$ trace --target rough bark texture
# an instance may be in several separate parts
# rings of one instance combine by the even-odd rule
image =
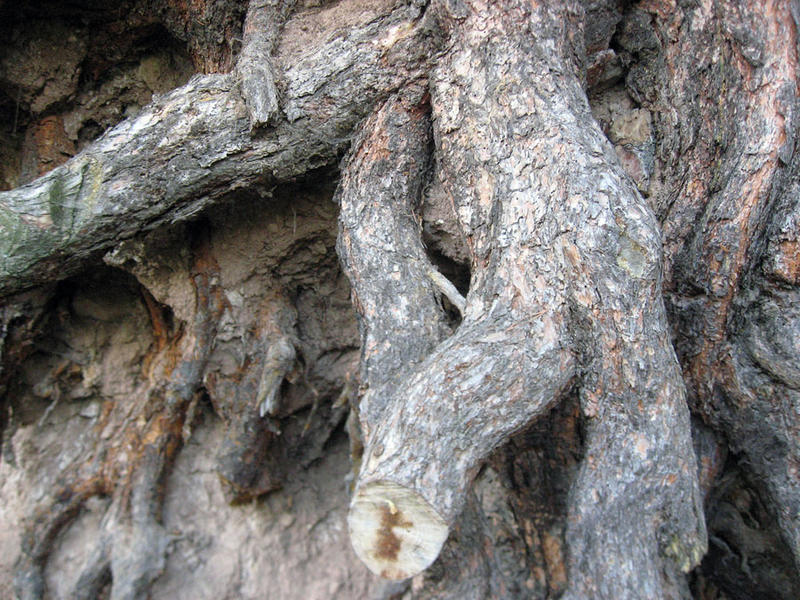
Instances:
[[[390,564],[380,574],[401,579],[415,574],[438,556],[438,547],[415,568],[406,565],[403,545],[426,535],[417,531],[415,498],[448,525],[463,508],[467,487],[489,453],[560,399],[573,383],[579,384],[587,431],[586,459],[572,490],[567,541],[571,551],[569,597],[680,596],[680,587],[660,554],[687,572],[705,552],[705,536],[682,381],[666,333],[666,319],[660,293],[660,245],[654,216],[616,164],[612,149],[594,122],[579,81],[580,55],[575,52],[577,6],[555,9],[494,2],[464,6],[462,12],[443,12],[438,16],[450,37],[433,73],[431,87],[438,162],[434,183],[451,202],[468,245],[472,275],[464,319],[454,334],[433,350],[419,367],[411,361],[402,369],[375,356],[378,371],[401,376],[387,385],[370,379],[360,409],[366,445],[350,523],[376,521],[371,536],[359,526],[356,550]],[[428,328],[432,320],[415,296],[396,291],[390,276],[399,270],[386,261],[378,278],[373,264],[349,277],[368,332],[366,352],[374,345],[386,352],[399,336],[398,353],[412,356],[401,339],[417,331],[420,341],[432,338],[412,319],[400,317],[400,323],[374,323],[376,305],[398,315],[391,301],[414,307]],[[364,190],[373,203],[378,184],[397,184],[394,194],[402,198],[414,190],[386,174],[410,169],[389,141],[408,136],[390,130],[361,145],[371,173],[342,179],[343,210],[350,186]],[[370,229],[361,237],[370,245],[386,236]],[[407,213],[408,208],[389,198],[382,203]],[[400,279],[414,284],[422,277],[401,272]],[[380,299],[361,300],[367,293]]]
[[[0,238],[4,261],[0,270],[1,292],[9,293],[76,270],[85,260],[142,231],[189,218],[234,190],[258,184],[272,187],[334,162],[347,146],[349,132],[379,98],[400,86],[418,71],[427,46],[419,24],[420,8],[386,3],[373,8],[353,6],[352,28],[310,50],[293,38],[277,58],[285,77],[284,120],[262,135],[251,136],[250,120],[234,79],[228,75],[196,76],[184,87],[155,100],[135,118],[123,122],[74,159],[30,184],[0,195],[0,217],[4,226]],[[331,62],[322,58],[333,53],[338,60]],[[303,34],[291,28],[287,36]]]
[[[243,95],[250,115],[251,125],[255,127],[277,123],[279,116],[278,98],[273,67],[271,58],[277,42],[280,29],[294,6],[295,1],[265,0],[261,2],[253,2],[249,4],[243,32],[243,46],[239,62],[239,74]]]
[[[798,5],[793,2],[562,0],[130,1],[114,4],[87,1],[0,4],[0,163],[0,428],[0,597],[41,598],[794,598],[800,595],[800,270],[798,157]]]

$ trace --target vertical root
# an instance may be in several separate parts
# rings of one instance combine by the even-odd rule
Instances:
[[[228,502],[235,504],[248,501],[281,486],[283,470],[279,456],[276,452],[276,437],[279,433],[277,418],[281,411],[281,390],[286,379],[290,378],[297,365],[296,339],[295,326],[297,317],[296,310],[288,298],[281,291],[269,291],[260,310],[254,348],[248,352],[247,366],[237,373],[235,383],[225,382],[214,378],[209,387],[210,395],[214,397],[221,416],[226,421],[226,434],[217,452],[217,469]]]
[[[237,66],[237,71],[240,79],[242,92],[249,115],[252,128],[274,125],[280,116],[278,98],[271,56],[282,26],[294,6],[296,0],[267,1],[254,0],[250,2],[245,20],[243,45]]]
[[[63,477],[68,483],[60,483],[56,492],[48,496],[33,512],[29,522],[25,527],[20,556],[15,566],[14,588],[17,596],[24,600],[40,600],[45,592],[44,569],[57,537],[77,517],[82,506],[88,499],[103,492],[101,480],[94,478],[81,480],[79,474],[73,472]]]

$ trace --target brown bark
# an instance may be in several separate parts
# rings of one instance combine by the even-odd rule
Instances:
[[[0,493],[24,515],[7,529],[21,540],[13,576],[18,597],[197,597],[199,586],[218,596],[437,598],[792,598],[800,591],[800,504],[798,188],[796,148],[799,9],[793,3],[584,0],[226,1],[216,2],[129,2],[114,10],[89,3],[51,11],[54,23],[38,28],[44,9],[0,4],[9,38],[27,44],[0,56],[0,125],[10,133],[1,145],[4,187],[46,170],[40,178],[0,194],[0,369],[3,440]],[[159,72],[177,85],[185,55],[203,73],[124,120],[123,104],[149,101]],[[64,38],[63,61],[30,59]],[[172,59],[150,44],[168,31]],[[121,81],[129,86],[111,106],[101,102]],[[95,29],[103,44],[68,36]],[[207,525],[187,516],[202,504]],[[222,541],[239,549],[234,566]]]
[[[682,351],[697,410],[714,426],[723,430],[733,441],[731,449],[749,456],[756,476],[765,480],[768,501],[774,506],[783,534],[796,562],[800,559],[800,514],[791,508],[800,501],[800,485],[796,463],[800,447],[796,419],[782,416],[797,411],[799,381],[791,374],[796,365],[797,293],[796,267],[792,267],[793,241],[797,237],[794,145],[798,65],[797,24],[787,3],[751,3],[720,15],[715,34],[727,40],[716,70],[699,81],[707,81],[707,97],[698,102],[698,114],[689,127],[699,128],[701,141],[690,152],[691,160],[679,168],[665,166],[666,185],[671,185],[681,170],[681,196],[669,211],[675,215],[666,220],[665,238],[675,249],[667,269],[671,273],[670,298],[677,323],[684,323],[689,312],[700,343]],[[689,82],[682,78],[679,85],[665,87],[677,96],[663,101],[677,104]],[[720,86],[726,86],[724,100],[709,101]],[[668,55],[681,71],[687,67],[679,58]],[[761,381],[769,381],[770,391],[757,389]],[[703,293],[685,293],[690,287]],[[751,378],[753,368],[761,373]]]
[[[761,515],[757,528],[770,529],[775,518],[781,532],[774,558],[764,549],[741,541],[743,532],[753,531],[741,522],[740,510],[733,511],[739,524],[714,526],[729,500],[709,509],[713,547],[710,560],[752,560],[764,574],[750,577],[726,576],[734,598],[767,593],[789,598],[797,587],[769,574],[768,563],[787,551],[795,565],[800,555],[798,468],[797,382],[792,373],[797,360],[797,281],[791,267],[796,226],[797,36],[798,7],[792,3],[748,2],[731,6],[702,3],[694,11],[671,11],[667,5],[643,4],[641,16],[654,21],[652,42],[644,45],[636,26],[629,31],[626,44],[640,60],[629,76],[628,88],[639,89],[652,83],[642,75],[648,71],[656,84],[642,103],[656,113],[656,192],[653,197],[663,224],[667,302],[694,412],[723,436],[721,443],[743,463],[746,477],[759,484],[742,494],[758,497],[772,516]]]

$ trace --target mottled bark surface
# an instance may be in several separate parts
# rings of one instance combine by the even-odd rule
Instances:
[[[0,392],[2,396],[0,479],[0,597],[41,598],[793,598],[800,594],[800,348],[797,157],[798,6],[792,2],[381,0],[234,1],[85,2],[0,4],[0,158]]]
[[[679,597],[681,592],[674,569],[688,571],[705,552],[705,536],[682,382],[666,333],[666,318],[660,294],[660,245],[654,216],[617,165],[613,151],[594,122],[581,87],[580,31],[572,22],[581,11],[498,3],[476,4],[438,15],[450,38],[431,76],[437,167],[434,183],[452,204],[468,246],[472,276],[463,321],[453,335],[429,353],[418,367],[410,361],[400,370],[387,360],[379,371],[401,376],[387,385],[372,377],[360,407],[366,446],[351,516],[356,551],[376,559],[375,572],[400,579],[413,575],[439,554],[423,545],[430,526],[429,507],[447,525],[462,511],[468,485],[482,461],[510,435],[547,411],[573,385],[579,385],[587,437],[585,462],[573,487],[567,532],[570,572],[569,597]],[[350,277],[366,329],[366,353],[374,346],[386,352],[399,337],[398,352],[413,356],[402,341],[409,331],[430,339],[412,318],[389,324],[370,305],[398,314],[391,301],[414,308],[426,326],[433,322],[420,301],[395,289],[372,292],[399,271],[387,260],[383,277],[370,276],[374,263]],[[383,201],[374,189],[396,183],[393,193],[402,198],[414,192],[386,174],[409,171],[390,141],[404,136],[390,129],[360,147],[371,172],[349,178],[349,166],[342,181],[344,211],[351,187],[363,189],[371,203]],[[363,244],[386,237],[368,228]],[[406,213],[408,208],[388,198],[382,202]],[[415,283],[423,277],[401,274],[398,280]],[[404,556],[404,545],[421,545]],[[361,300],[375,293],[381,300]],[[363,170],[361,158],[353,168]]]
[[[263,134],[252,135],[250,118],[236,78],[230,75],[195,76],[186,86],[155,100],[136,117],[123,122],[74,159],[28,185],[0,194],[0,247],[5,258],[0,269],[1,290],[6,293],[43,282],[57,274],[72,273],[88,258],[139,232],[192,217],[237,189],[254,185],[273,186],[333,163],[345,149],[353,126],[369,111],[375,101],[401,85],[422,67],[421,57],[429,53],[418,8],[386,2],[374,8],[355,6],[351,26],[338,37],[340,22],[316,48],[293,44],[291,37],[276,58],[285,78],[284,119]],[[287,29],[286,36],[302,37],[303,21]],[[323,63],[324,57],[335,53],[337,61]]]
[[[675,14],[664,6],[646,5],[626,37],[631,53],[640,57],[627,82],[630,88],[640,89],[650,84],[641,73],[650,72],[659,92],[639,93],[656,118],[655,206],[662,219],[666,252],[666,297],[673,324],[677,350],[683,364],[692,407],[716,431],[749,482],[730,511],[730,498],[709,510],[713,560],[753,562],[764,574],[731,578],[730,596],[743,598],[762,593],[789,598],[798,588],[771,574],[770,561],[776,560],[765,546],[744,541],[751,531],[770,530],[776,519],[782,545],[796,566],[800,558],[800,445],[798,380],[792,375],[798,363],[797,192],[796,134],[798,125],[798,5],[790,2],[747,2],[731,7],[702,3],[694,10]],[[650,42],[642,42],[639,23],[653,20]],[[648,61],[648,52],[659,56]]]

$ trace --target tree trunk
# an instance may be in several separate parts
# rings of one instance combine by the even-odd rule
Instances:
[[[24,598],[720,598],[795,598],[800,592],[800,211],[796,140],[800,6],[781,2],[566,0],[201,1],[131,0],[113,9],[85,0],[68,6],[0,3],[6,41],[0,54],[3,190],[0,194],[0,370],[2,453],[0,595]]]

